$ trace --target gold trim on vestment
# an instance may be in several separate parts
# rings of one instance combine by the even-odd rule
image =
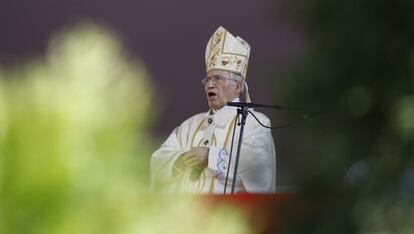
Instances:
[[[195,137],[197,133],[201,127],[205,120],[204,117],[196,129],[192,138],[191,143],[191,147],[193,147]]]
[[[234,126],[237,116],[234,116],[227,129],[226,137],[225,137],[224,141],[223,148],[227,148],[229,143],[230,136],[233,130]],[[204,187],[206,183],[207,176],[205,170],[203,170],[202,173],[197,181],[196,189],[194,189],[198,192],[201,192]],[[203,119],[198,126],[195,131],[192,138],[191,143],[191,147],[195,146],[194,145],[194,141],[197,134],[200,130],[205,120],[205,118],[203,118]],[[214,191],[216,180],[215,176],[211,176],[211,182],[209,190],[209,193],[214,193]],[[214,132],[213,134],[211,146],[217,146],[218,142]],[[197,146],[201,146],[203,138],[198,142]],[[184,186],[188,183],[193,183],[189,180],[186,181],[188,182],[181,185]],[[201,176],[202,177],[202,181],[200,181]]]

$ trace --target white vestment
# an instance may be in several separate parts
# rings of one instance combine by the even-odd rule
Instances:
[[[157,151],[153,153],[151,160],[151,190],[160,192],[197,193],[210,193],[223,194],[226,181],[226,175],[228,175],[226,194],[231,192],[232,181],[237,150],[240,127],[236,126],[229,173],[228,169],[234,124],[236,120],[237,108],[225,106],[212,114],[213,111],[198,114],[188,119],[175,129]],[[264,193],[270,193],[275,192],[276,162],[275,149],[271,131],[259,125],[260,124],[249,113],[244,131],[235,188],[235,192]],[[178,168],[175,163],[178,158],[196,146],[209,146],[208,167],[198,173],[192,168]],[[251,110],[264,125],[270,126],[270,121],[264,114]]]

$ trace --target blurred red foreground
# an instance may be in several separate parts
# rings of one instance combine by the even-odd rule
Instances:
[[[272,195],[264,194],[254,194],[240,193],[242,194],[230,195],[218,195],[200,196],[199,199],[205,204],[207,209],[214,209],[223,206],[229,206],[240,211],[245,214],[249,221],[249,223],[252,228],[253,233],[280,233],[284,230],[284,225],[287,224],[287,216],[285,213],[287,210],[288,201],[294,197],[289,194],[276,194]]]

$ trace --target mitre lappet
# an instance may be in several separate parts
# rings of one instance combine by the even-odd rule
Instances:
[[[250,47],[248,43],[239,36],[235,37],[228,31],[224,27],[220,26],[213,34],[210,38],[206,47],[205,57],[206,69],[208,73],[211,70],[223,70],[231,72],[238,74],[243,78],[244,82],[245,92],[246,98],[245,102],[251,102],[246,81],[246,76],[248,65],[250,53]]]

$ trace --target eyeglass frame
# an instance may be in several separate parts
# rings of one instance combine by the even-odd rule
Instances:
[[[202,79],[201,82],[204,87],[205,85],[209,83],[208,82],[212,81],[215,84],[220,81],[230,80],[235,81],[234,79],[230,78],[220,75],[211,75],[213,76],[208,76]]]

